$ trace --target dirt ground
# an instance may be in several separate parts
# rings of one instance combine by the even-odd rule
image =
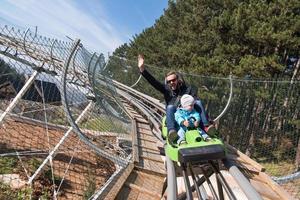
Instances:
[[[99,156],[89,147],[81,141],[77,135],[72,132],[58,150],[59,153],[53,158],[53,171],[56,182],[56,189],[58,189],[59,184],[62,179],[64,180],[58,192],[59,194],[58,199],[83,199],[94,193],[94,190],[101,187],[112,174],[115,170],[115,166],[113,162]],[[31,176],[35,171],[41,162],[45,159],[48,154],[49,150],[53,148],[60,140],[66,131],[60,128],[47,127],[48,129],[40,124],[28,123],[10,119],[5,121],[0,129],[0,150],[1,154],[8,153],[14,153],[18,152],[21,154],[20,158],[22,162],[19,161],[13,170],[20,169],[22,170],[17,170],[26,182],[28,179],[27,175]],[[42,172],[50,171],[51,173],[49,162]],[[33,191],[34,189],[42,187],[40,183],[34,183]],[[107,137],[107,140],[115,140],[115,138]],[[37,164],[32,164],[33,157],[36,163]],[[50,181],[50,186],[54,182]],[[36,182],[40,181],[38,177]],[[68,169],[67,173],[64,172]]]

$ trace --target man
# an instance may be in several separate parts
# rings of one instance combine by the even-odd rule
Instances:
[[[175,114],[177,108],[180,104],[180,99],[184,94],[188,94],[194,97],[196,101],[195,102],[195,109],[201,114],[202,122],[202,126],[210,123],[208,121],[208,116],[202,110],[204,111],[201,101],[197,98],[197,88],[185,84],[184,80],[180,77],[178,73],[172,71],[166,74],[165,79],[165,83],[162,83],[157,80],[145,69],[144,62],[144,58],[142,55],[138,55],[138,66],[141,74],[152,86],[163,94],[166,104],[166,122],[167,126],[169,143],[172,144],[176,140],[178,136],[176,131],[178,127],[175,120]]]

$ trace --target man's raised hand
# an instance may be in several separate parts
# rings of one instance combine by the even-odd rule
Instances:
[[[144,65],[144,56],[141,54],[139,54],[138,57],[138,66],[140,70],[140,72],[143,72],[145,68]]]

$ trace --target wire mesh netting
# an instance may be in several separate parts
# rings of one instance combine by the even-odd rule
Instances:
[[[116,172],[117,168],[129,162],[131,151],[131,121],[122,105],[122,99],[118,94],[118,89],[114,87],[114,81],[118,81],[141,92],[162,100],[162,96],[140,76],[136,62],[111,55],[106,63],[103,54],[92,54],[83,47],[79,41],[65,42],[41,37],[36,32],[16,30],[5,26],[0,29],[0,109],[1,113],[0,144],[0,199],[31,198],[88,199],[105,184],[108,179]],[[300,144],[299,97],[300,83],[296,81],[271,80],[265,81],[233,78],[233,95],[229,108],[220,119],[217,125],[222,137],[229,143],[265,167],[268,174],[296,198],[300,198]],[[228,100],[230,91],[230,78],[208,77],[182,72],[185,81],[198,87],[198,94],[212,119],[216,118],[223,110]],[[150,66],[145,66],[155,77],[163,82],[167,69]]]
[[[300,90],[300,82],[292,80],[255,80],[232,78],[232,98],[228,108],[217,124],[221,137],[230,144],[256,161],[263,166],[274,181],[281,185],[291,194],[296,198],[300,198],[300,120],[300,102],[299,98]],[[187,84],[195,85],[198,89],[198,95],[202,101],[211,119],[217,118],[224,109],[229,99],[231,86],[229,78],[213,77],[208,77],[184,72],[180,72]],[[153,88],[149,84],[144,78],[140,79],[140,75],[137,65],[137,61],[128,60],[115,56],[111,56],[114,63],[106,68],[111,77],[142,92],[160,99],[163,103],[163,95]],[[170,70],[154,66],[146,65],[146,69],[155,77],[163,83],[164,77]]]
[[[35,32],[18,30],[4,25],[0,30],[0,124],[0,199],[88,199],[106,183],[119,166],[115,160],[124,160],[128,162],[128,156],[131,151],[131,139],[128,135],[131,131],[131,121],[124,112],[118,112],[123,109],[117,101],[115,90],[111,87],[98,86],[88,77],[99,71],[103,65],[103,55],[94,56],[80,45],[78,47],[71,57],[70,52],[74,46],[74,42],[66,42],[47,38],[40,36]],[[93,91],[96,86],[100,90],[104,88],[105,92],[99,92],[96,96]],[[70,56],[71,61],[67,67],[63,64]],[[70,118],[76,123],[74,127],[70,125]],[[66,102],[62,105],[62,96]],[[64,112],[67,106],[69,113]],[[112,110],[119,114],[113,115]],[[107,159],[105,155],[111,155]],[[66,71],[68,75],[63,76]]]

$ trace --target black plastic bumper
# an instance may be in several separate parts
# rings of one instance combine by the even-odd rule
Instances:
[[[190,148],[188,148],[180,149],[178,153],[178,158],[179,162],[185,163],[188,162],[195,162],[204,161],[215,160],[224,159],[226,155],[225,154],[224,146],[220,145],[209,145],[209,146]]]

